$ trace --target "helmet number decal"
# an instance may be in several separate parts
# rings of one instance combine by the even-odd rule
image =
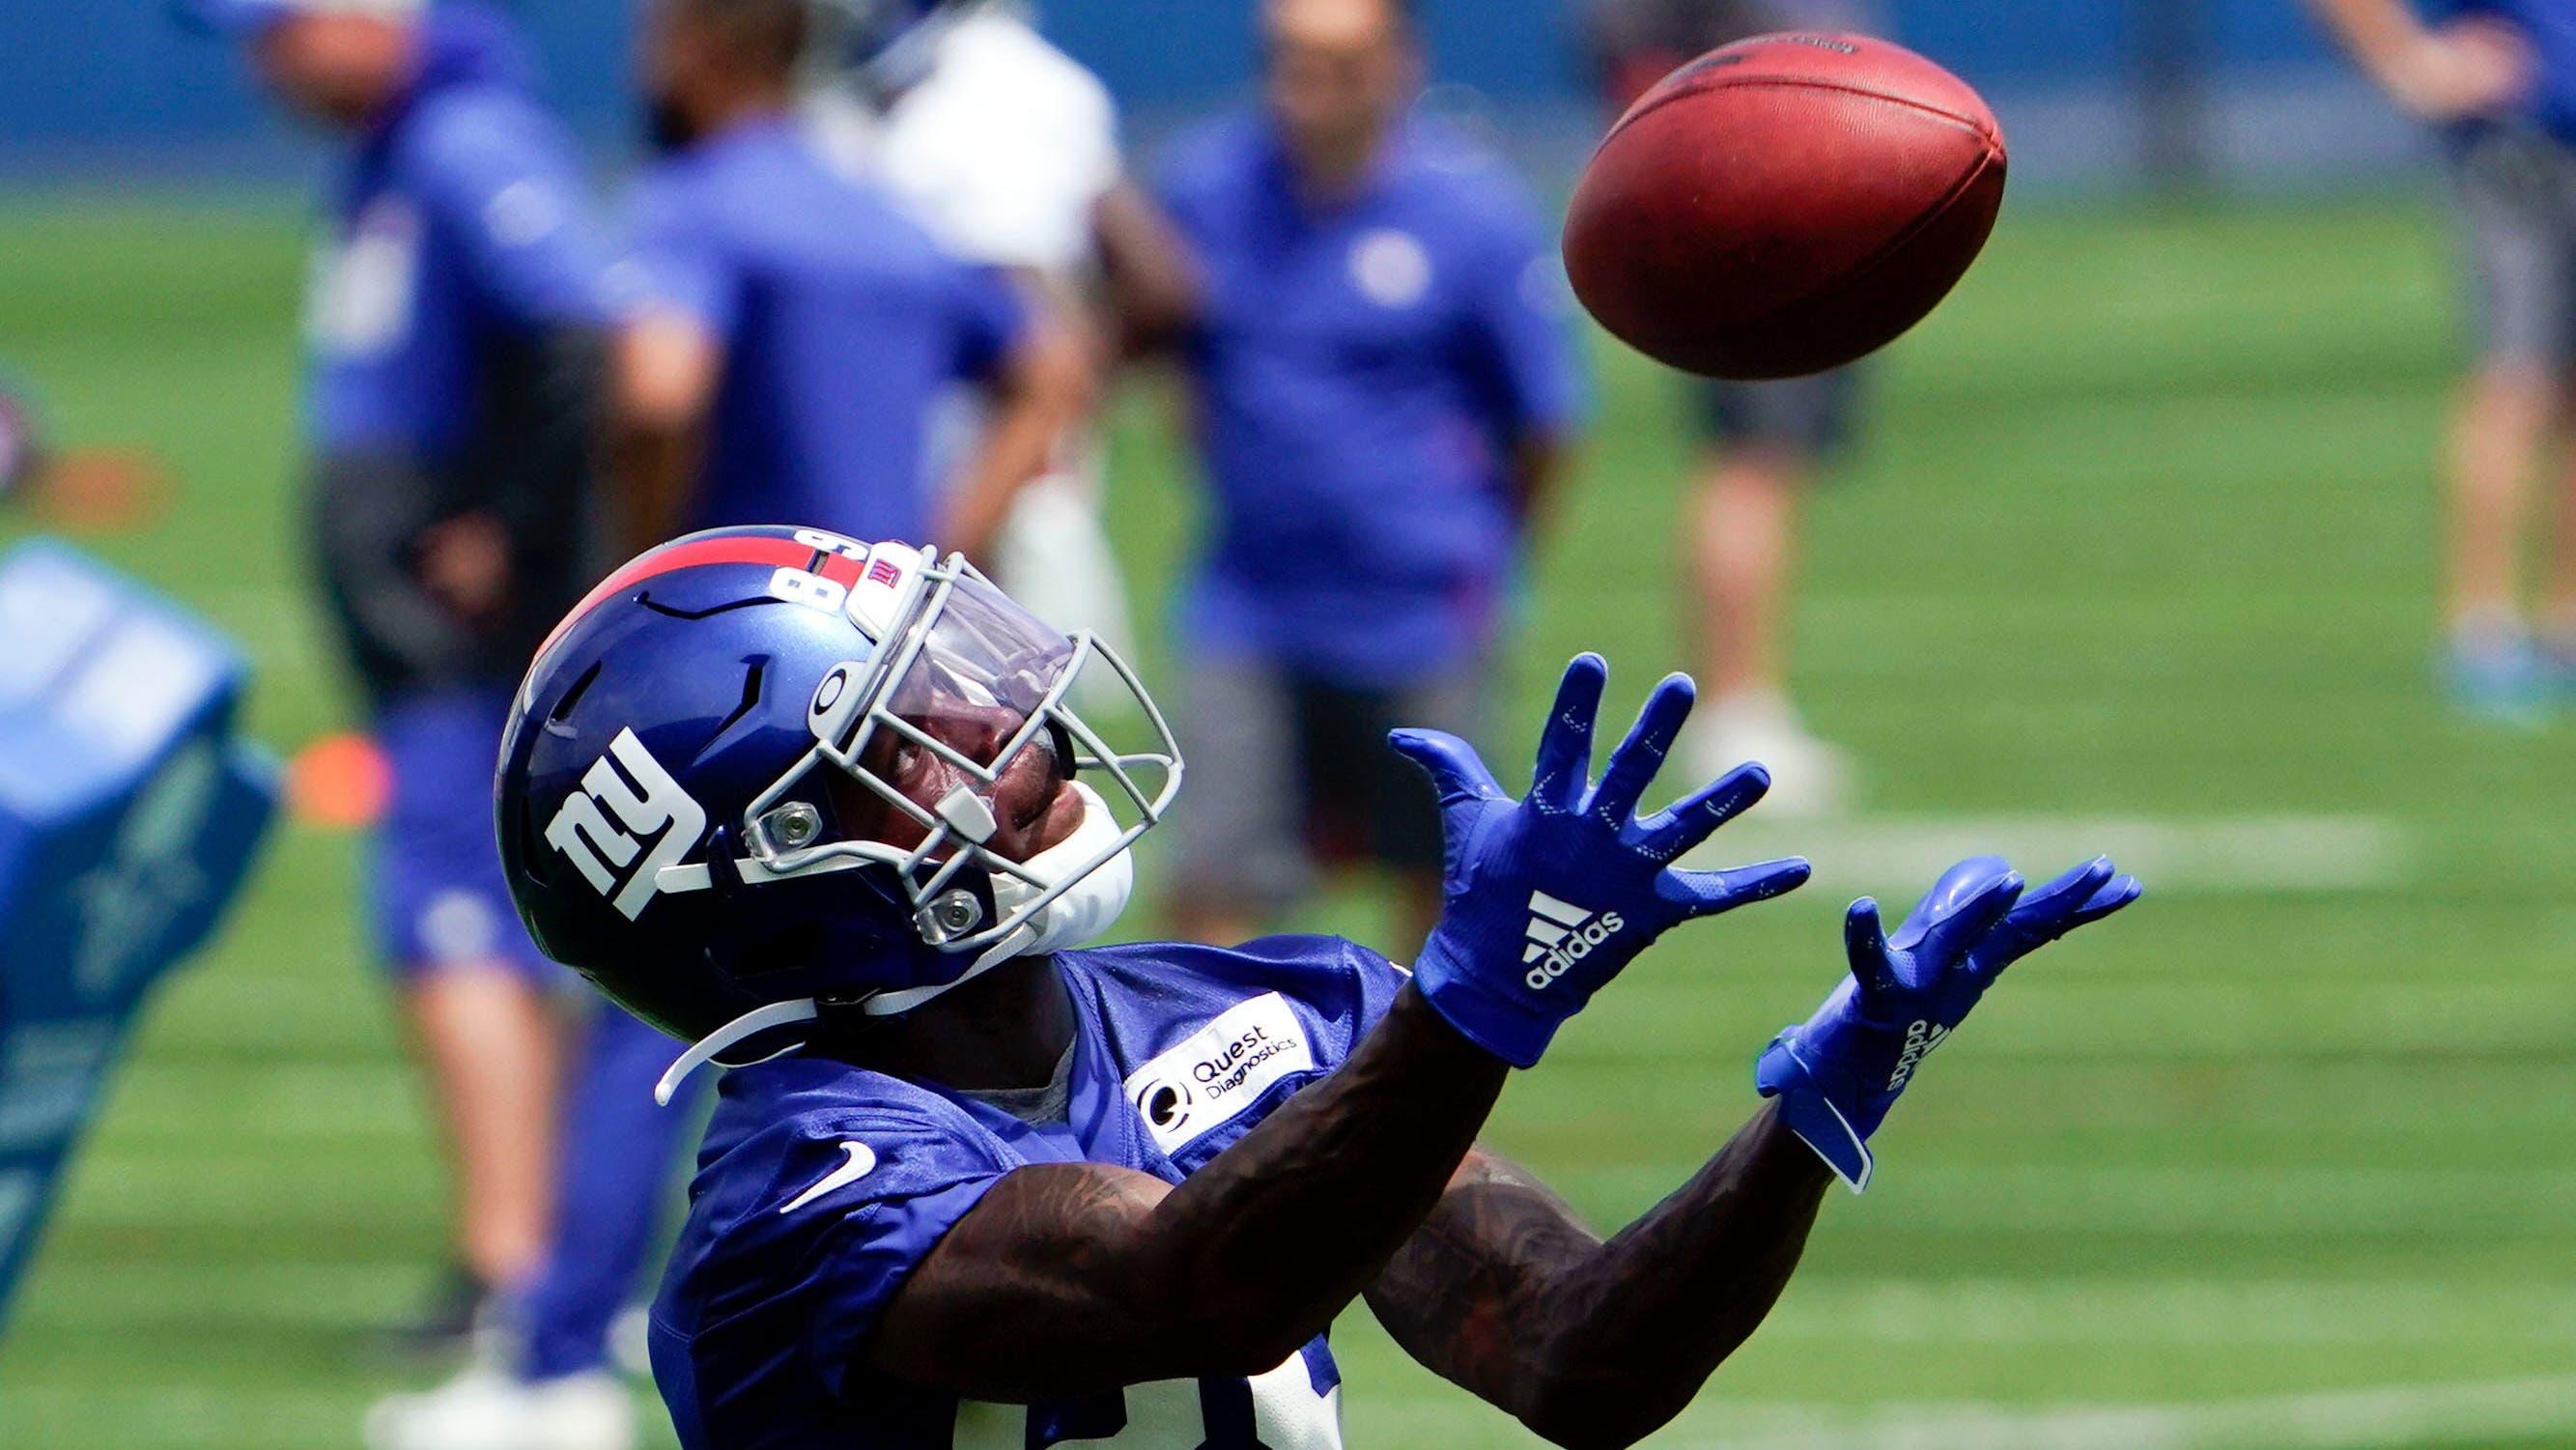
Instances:
[[[844,585],[823,576],[792,567],[779,567],[769,581],[769,593],[779,600],[801,604],[824,612],[839,613],[847,601],[847,590]]]
[[[545,839],[629,920],[636,919],[655,894],[660,870],[678,863],[696,845],[706,826],[705,810],[664,770],[629,728],[622,730],[582,777],[580,790],[568,798],[545,830]],[[636,867],[620,886],[619,874],[632,865]],[[642,843],[660,833],[647,850]]]

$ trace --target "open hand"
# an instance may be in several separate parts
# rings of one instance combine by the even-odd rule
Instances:
[[[1678,923],[1784,894],[1809,878],[1809,865],[1795,858],[1725,871],[1682,871],[1667,864],[1763,797],[1770,777],[1758,764],[1745,764],[1668,808],[1634,815],[1690,710],[1695,691],[1687,676],[1671,675],[1657,686],[1595,785],[1589,776],[1593,730],[1608,669],[1599,656],[1585,652],[1569,664],[1541,741],[1528,798],[1510,798],[1465,741],[1439,731],[1397,730],[1389,743],[1428,772],[1438,792],[1444,831],[1444,911],[1415,965],[1416,982],[1435,1008],[1470,1039],[1520,1068],[1535,1064],[1557,1027],[1661,933]]]
[[[1997,856],[1965,859],[1947,871],[1891,935],[1883,932],[1876,902],[1862,897],[1847,912],[1844,937],[1851,972],[1807,1023],[1782,1031],[1757,1064],[1757,1086],[1764,1096],[1781,1098],[1783,1119],[1856,1191],[1866,1186],[1873,1162],[1866,1144],[1925,1057],[1944,1042],[2006,968],[2041,945],[2124,908],[2141,894],[2141,884],[2098,856],[2024,897],[2024,879]]]

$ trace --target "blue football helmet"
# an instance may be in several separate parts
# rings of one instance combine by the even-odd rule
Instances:
[[[774,1030],[844,1010],[876,1015],[904,1010],[1006,958],[1077,944],[1108,928],[1133,885],[1129,846],[1161,817],[1181,783],[1182,759],[1160,712],[1130,667],[1084,630],[1069,636],[1031,617],[957,555],[776,525],[696,533],[641,555],[592,590],[537,652],[503,739],[494,794],[502,856],[517,907],[539,946],[645,1020],[695,1044],[666,1082],[758,1035],[775,1052]],[[1014,860],[1014,824],[996,816],[1029,799],[1055,803],[1068,787],[1080,800],[1080,818],[1059,840]],[[1132,748],[1117,747],[1067,700],[1087,674],[1119,688],[1136,709],[1112,711]],[[1055,781],[1020,781],[1000,800],[1013,773],[1045,770]]]

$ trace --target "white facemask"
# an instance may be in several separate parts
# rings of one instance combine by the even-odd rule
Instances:
[[[1005,960],[1076,945],[1106,932],[1125,908],[1133,890],[1133,855],[1123,849],[1080,877],[1028,919],[982,952],[966,972],[950,983],[877,993],[861,1005],[868,1015],[892,1015],[919,1006]],[[1104,801],[1089,785],[1077,780],[1070,785],[1084,803],[1083,818],[1065,839],[1020,863],[1036,882],[994,874],[993,889],[996,911],[1003,920],[1113,847],[1123,832]]]

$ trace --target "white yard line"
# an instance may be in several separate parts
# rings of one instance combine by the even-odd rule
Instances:
[[[2576,1288],[2563,1279],[2536,1276],[2508,1281],[2379,1280],[2157,1280],[2074,1277],[2054,1281],[1825,1279],[1795,1285],[1763,1325],[1764,1340],[1847,1344],[2040,1346],[2117,1345],[2134,1347],[2234,1345],[2265,1351],[2318,1346],[2452,1345],[2473,1342],[2576,1345]]]
[[[2403,826],[2385,818],[2356,815],[2277,815],[2194,819],[2118,816],[2003,815],[1978,817],[1888,817],[1810,822],[1766,820],[1757,813],[1728,827],[1687,859],[1694,866],[1738,863],[1772,855],[1803,854],[1815,862],[1818,882],[1830,892],[1882,888],[1928,879],[1955,860],[1979,853],[2000,853],[2032,873],[2049,873],[2103,851],[2159,889],[2247,893],[2370,890],[2400,880],[2414,859],[2413,841]]]
[[[2033,1409],[1939,1403],[1844,1414],[1822,1407],[1746,1406],[1752,1417],[1775,1425],[1743,1435],[1675,1438],[1684,1450],[2391,1450],[2576,1432],[2576,1375],[2539,1378],[2320,1392],[2176,1405],[2088,1405]],[[1803,1425],[1776,1423],[1794,1417]]]

